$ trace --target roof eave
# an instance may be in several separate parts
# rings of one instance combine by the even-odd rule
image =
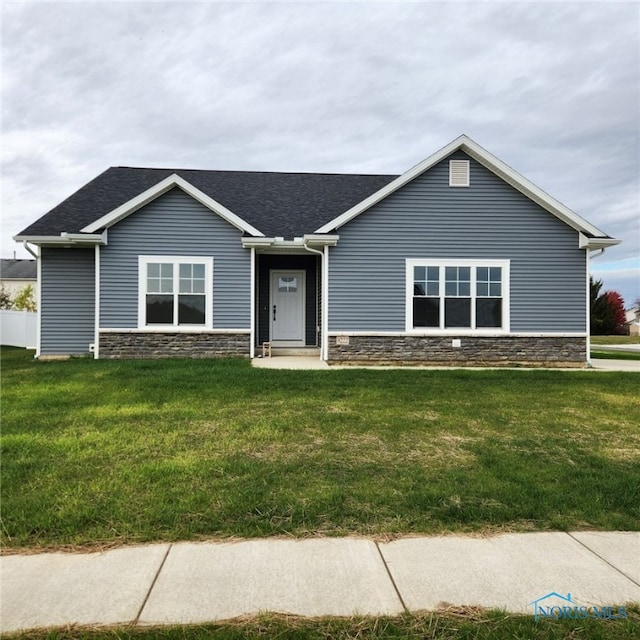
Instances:
[[[622,240],[608,237],[588,237],[581,233],[579,235],[579,248],[593,250],[605,249],[620,244]]]
[[[307,246],[313,247],[336,246],[339,239],[339,235],[335,234],[319,234],[315,233],[313,234],[305,234],[302,239],[304,245]]]
[[[262,236],[263,237],[243,237],[241,241],[243,248],[268,248],[275,242],[275,238]]]
[[[69,233],[63,232],[59,235],[18,235],[12,237],[14,241],[23,243],[25,242],[39,246],[84,246],[107,245],[107,234],[106,230],[101,233],[92,234],[86,233]]]
[[[263,253],[305,253],[308,247],[313,247],[320,248],[326,246],[336,246],[340,236],[333,234],[307,234],[302,237],[297,237],[292,240],[286,240],[280,237],[246,237],[242,238],[242,246],[245,248],[252,248]]]

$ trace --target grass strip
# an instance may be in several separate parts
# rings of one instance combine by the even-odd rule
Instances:
[[[640,617],[637,607],[628,608],[626,619],[616,620],[583,619],[577,620],[534,620],[533,616],[510,615],[503,612],[487,611],[472,607],[452,608],[446,612],[392,617],[304,619],[279,615],[267,615],[224,623],[181,627],[90,629],[77,628],[28,633],[10,638],[24,640],[226,640],[277,638],[297,640],[325,639],[348,640],[381,640],[386,639],[423,640],[495,640],[519,638],[530,640],[587,640],[629,640],[640,635]]]
[[[614,351],[603,351],[591,350],[590,357],[593,359],[626,360],[627,361],[640,361],[640,353],[636,352]]]
[[[612,336],[591,336],[590,339],[591,344],[596,345],[600,344],[603,345],[617,345],[640,344],[640,336],[626,336],[614,335]]]

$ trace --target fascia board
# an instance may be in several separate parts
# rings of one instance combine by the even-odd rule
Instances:
[[[33,236],[19,235],[13,236],[13,240],[17,242],[27,242],[36,245],[57,245],[84,244],[90,245],[101,244],[106,244],[106,236],[103,234],[67,234],[63,233],[57,236]]]
[[[305,234],[302,239],[304,245],[317,246],[336,246],[339,239],[339,235],[335,234]]]
[[[243,237],[241,241],[244,248],[251,248],[253,247],[258,248],[269,247],[275,242],[275,238],[263,237]]]
[[[106,237],[107,239],[107,232],[105,229],[102,233],[96,234],[72,233],[63,232],[60,234],[62,238],[70,240],[73,242],[85,243],[88,242],[98,244],[107,244]]]
[[[608,237],[604,233],[538,187],[465,135],[461,135],[453,141],[381,189],[328,223],[317,229],[315,233],[326,233],[342,226],[372,206],[388,196],[435,165],[457,150],[463,151],[529,198],[576,230],[585,232],[595,236]]]
[[[589,243],[590,248],[605,248],[618,245],[622,242],[620,239],[610,238],[592,238]]]
[[[43,243],[60,243],[62,239],[60,236],[43,236],[17,235],[12,237],[15,242],[27,242],[36,245]]]
[[[83,228],[81,232],[92,233],[102,228],[108,228],[176,186],[237,228],[244,232],[254,236],[265,236],[261,232],[212,198],[192,185],[177,174],[173,174],[165,179]]]
[[[274,247],[279,248],[277,247],[284,248],[302,248],[303,244],[301,240],[285,240],[281,238],[276,238],[273,244]]]
[[[579,235],[579,249],[587,249],[594,250],[603,249],[621,244],[621,240],[607,237],[603,238],[590,238],[581,233]]]

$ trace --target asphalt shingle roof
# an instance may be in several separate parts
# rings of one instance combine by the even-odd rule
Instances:
[[[95,178],[24,230],[18,235],[35,236],[58,235],[62,232],[77,233],[84,227],[173,174],[177,174],[269,237],[281,236],[288,240],[312,232],[380,189],[398,176],[387,175],[324,174],[222,171],[112,167]]]
[[[37,268],[35,260],[27,259],[0,259],[0,279],[5,280],[37,280]]]

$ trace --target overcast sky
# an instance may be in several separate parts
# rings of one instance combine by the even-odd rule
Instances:
[[[464,133],[602,230],[625,241],[592,262],[594,274],[623,295],[628,305],[640,295],[640,3],[634,2],[557,3],[305,2],[199,2],[85,2],[28,2],[2,3],[2,257],[29,255],[10,238],[109,166],[327,172],[401,173]]]

